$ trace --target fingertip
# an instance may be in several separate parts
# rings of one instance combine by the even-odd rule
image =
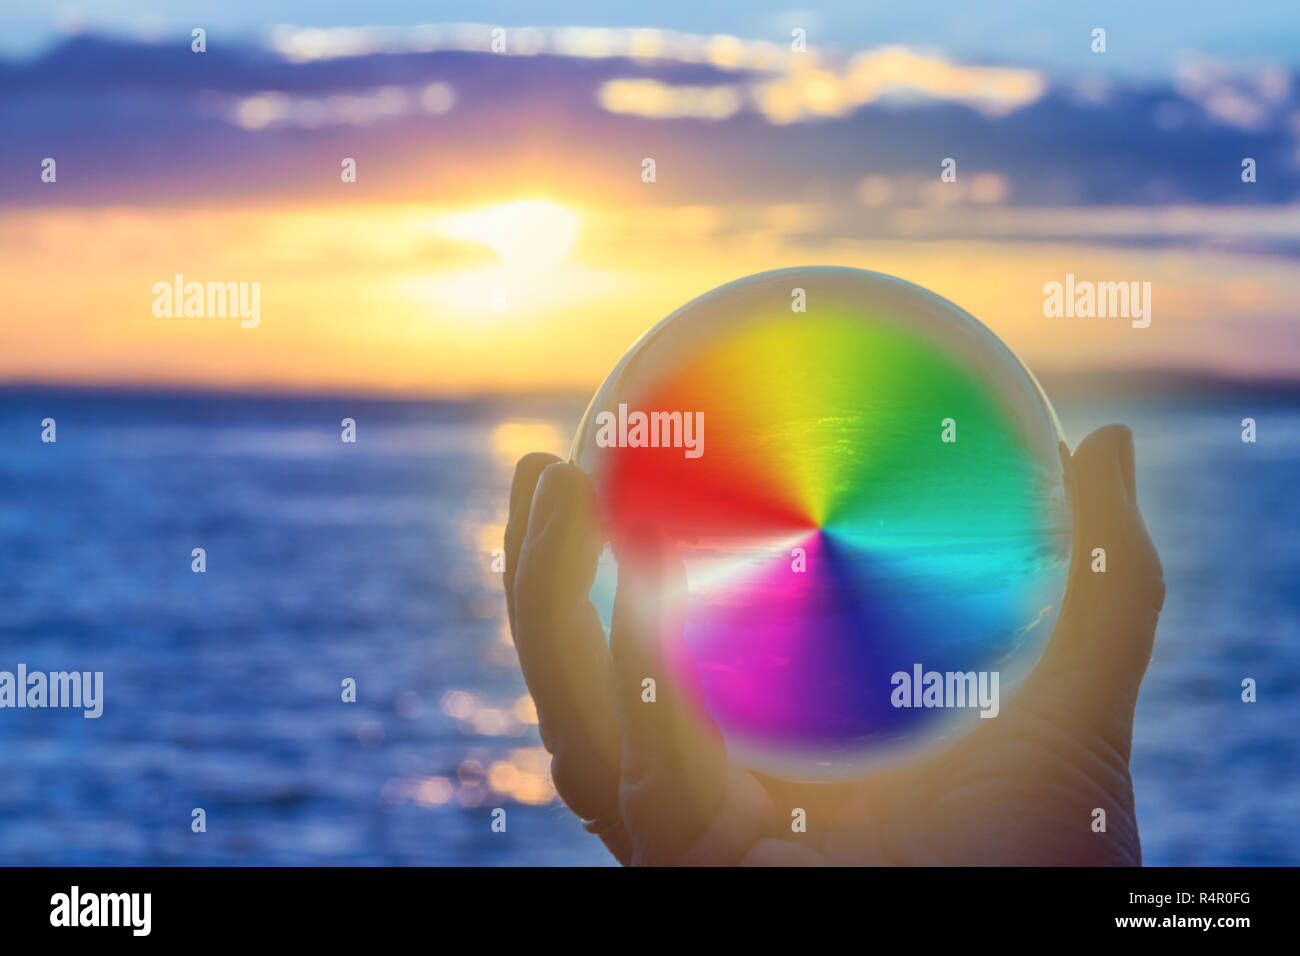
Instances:
[[[557,456],[548,453],[534,452],[525,455],[517,462],[512,480],[510,495],[510,513],[512,517],[524,506],[530,505],[532,496],[542,473],[548,466],[561,460]]]
[[[1079,444],[1074,453],[1076,459],[1088,460],[1096,456],[1117,454],[1119,447],[1125,443],[1132,445],[1132,432],[1126,425],[1114,423],[1096,429],[1087,435]]]
[[[594,521],[596,511],[594,493],[588,478],[580,469],[568,462],[555,459],[544,467],[537,481],[528,519],[525,543],[543,534],[554,516],[561,515],[567,520]]]
[[[527,532],[532,503],[540,476],[546,467],[559,460],[556,456],[544,453],[531,453],[522,457],[516,465],[510,490],[508,515],[503,537],[505,556],[505,566],[502,581],[506,593],[508,617],[512,634],[515,630],[516,616],[515,583],[520,553]]]
[[[1077,491],[1091,493],[1119,490],[1132,499],[1135,489],[1133,437],[1130,428],[1120,424],[1111,424],[1095,430],[1082,440],[1072,456],[1072,469]]]
[[[521,458],[516,465],[512,481],[509,500],[509,508],[504,536],[504,544],[509,560],[513,561],[526,535],[532,506],[541,475],[546,468],[559,460],[556,456],[545,453],[530,453]]]

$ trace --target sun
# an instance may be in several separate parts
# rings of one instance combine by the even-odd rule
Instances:
[[[451,238],[480,243],[492,248],[507,267],[532,271],[554,265],[567,257],[575,244],[580,228],[580,218],[576,212],[562,205],[546,200],[525,200],[494,205],[478,209],[454,213],[441,217],[434,223],[436,230]]]

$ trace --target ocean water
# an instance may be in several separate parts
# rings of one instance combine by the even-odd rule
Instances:
[[[0,864],[477,864],[604,864],[611,859],[556,799],[508,632],[491,549],[499,547],[513,462],[529,449],[564,453],[582,410],[581,400],[531,398],[460,403],[162,394],[0,388],[0,669],[103,671],[104,715],[95,721],[70,710],[0,710]],[[1199,402],[1144,399],[1101,404],[1057,401],[1071,443],[1098,424],[1124,420],[1137,435],[1140,499],[1167,573],[1168,597],[1137,715],[1133,764],[1145,858],[1149,864],[1300,864],[1300,498],[1294,493],[1300,449],[1300,406],[1261,394]],[[1258,443],[1240,442],[1240,419],[1258,420]],[[1243,677],[1258,681],[1258,703],[1239,701]],[[340,421],[356,420],[357,443],[342,443]],[[56,419],[57,443],[39,440],[44,418]],[[507,832],[491,832],[491,811],[507,810]],[[342,702],[342,682],[356,680],[356,703]],[[191,571],[194,548],[205,549],[206,572]],[[206,814],[206,833],[190,828],[196,807]]]

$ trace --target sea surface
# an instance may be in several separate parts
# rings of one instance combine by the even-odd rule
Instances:
[[[538,397],[457,402],[149,393],[0,387],[0,669],[103,671],[106,703],[100,720],[69,710],[0,709],[0,864],[78,865],[227,864],[603,864],[612,860],[554,797],[529,698],[517,668],[492,550],[500,546],[513,462],[529,449],[565,453],[583,407],[580,399]],[[1300,864],[1300,404],[1263,392],[1200,400],[1168,397],[1056,402],[1072,445],[1094,426],[1122,420],[1136,432],[1139,498],[1166,571],[1168,596],[1137,714],[1133,766],[1145,860],[1157,864]],[[497,806],[507,810],[507,831],[493,834],[488,820]],[[1241,681],[1250,676],[1258,685],[1256,704],[1241,702]],[[1241,442],[1241,418],[1257,420],[1258,442]],[[344,418],[356,420],[356,443],[340,441]],[[57,442],[40,441],[45,418],[55,419]],[[356,702],[341,700],[347,678],[356,681]],[[192,571],[195,548],[204,548],[205,572]],[[194,831],[195,809],[202,809],[207,830]]]

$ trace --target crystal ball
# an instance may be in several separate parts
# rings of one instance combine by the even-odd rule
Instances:
[[[608,632],[617,582],[620,538],[638,526],[654,528],[673,544],[686,570],[687,591],[676,668],[695,668],[691,681],[677,680],[697,714],[711,716],[723,735],[730,759],[758,772],[788,780],[817,781],[853,778],[949,743],[999,712],[1036,665],[1055,626],[1071,566],[1072,510],[1065,482],[1061,425],[1039,383],[1003,342],[969,313],[921,287],[883,274],[849,268],[805,267],[761,273],[724,285],[684,305],[640,337],[596,392],[577,431],[570,458],[592,481],[608,541],[590,595]]]

